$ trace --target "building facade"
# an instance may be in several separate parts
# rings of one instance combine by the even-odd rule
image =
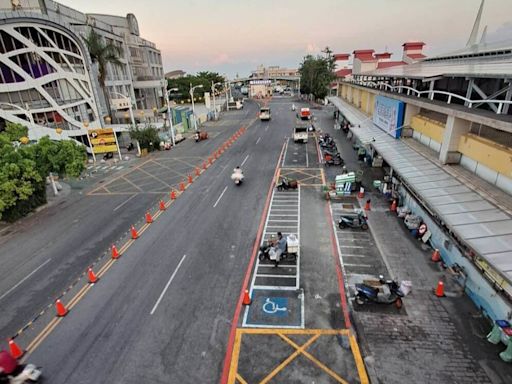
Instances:
[[[99,128],[108,123],[129,123],[128,106],[132,105],[136,116],[143,116],[143,111],[158,108],[163,104],[165,82],[160,51],[156,48],[155,44],[140,37],[137,21],[132,13],[125,17],[84,13],[50,0],[0,0],[0,49],[3,55],[0,61],[0,124],[9,121],[28,125],[30,139],[37,139],[47,134],[53,139],[72,137],[82,140],[88,128]],[[104,43],[112,43],[121,49],[120,65],[107,64],[105,91],[99,85],[97,65],[92,62],[85,41],[92,28],[100,36]]]

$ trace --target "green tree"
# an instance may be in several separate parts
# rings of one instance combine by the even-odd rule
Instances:
[[[168,89],[174,88],[178,88],[177,92],[173,94],[173,97],[181,100],[186,100],[190,98],[190,86],[203,85],[203,88],[196,89],[194,92],[194,97],[204,97],[204,92],[211,92],[212,80],[214,84],[218,82],[224,83],[224,79],[221,75],[215,72],[206,71],[202,71],[194,75],[188,75],[181,78],[168,80]]]
[[[141,148],[146,149],[149,151],[152,151],[159,148],[160,138],[157,129],[152,126],[147,126],[143,128],[135,127],[131,127],[129,134],[131,139],[138,141]]]
[[[326,55],[324,56],[315,56],[309,55],[305,56],[299,68],[299,72],[301,77],[301,92],[307,94],[312,94],[316,98],[325,98],[328,94],[328,87],[335,78],[334,70],[335,68],[335,60],[331,50],[327,46],[322,52]]]
[[[117,46],[111,41],[105,43],[100,35],[91,28],[85,40],[88,49],[91,57],[92,61],[98,65],[98,80],[103,92],[109,115],[112,117],[112,113],[110,105],[110,100],[107,92],[105,83],[107,75],[107,67],[108,63],[115,65],[121,65],[119,58],[122,56],[123,52],[121,48]]]
[[[11,142],[18,141],[23,137],[28,137],[28,129],[27,127],[17,123],[7,122],[6,125],[4,132],[7,136],[8,138]]]

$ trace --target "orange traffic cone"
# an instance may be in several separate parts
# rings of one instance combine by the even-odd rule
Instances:
[[[191,184],[192,184],[193,180],[192,176],[190,175],[188,175],[188,183]]]
[[[439,281],[435,290],[435,295],[438,297],[443,297],[445,296],[444,291],[444,283],[441,281]]]
[[[184,182],[180,182],[179,186],[179,190],[183,192],[185,190],[185,186]]]
[[[243,301],[243,305],[250,305],[251,303],[251,299],[249,293],[249,292],[246,288],[244,295]]]
[[[397,208],[397,204],[396,200],[393,200],[393,201],[390,207],[390,211],[392,212],[396,212]]]
[[[170,198],[173,200],[177,199],[176,198],[176,191],[174,190],[172,190],[170,194]]]
[[[134,226],[132,225],[130,230],[131,232],[131,238],[135,240],[136,239],[139,237],[138,233]]]
[[[93,268],[88,268],[88,277],[89,283],[93,284],[97,282],[98,280],[97,276],[95,274],[92,269]]]
[[[433,262],[437,262],[441,261],[441,257],[440,252],[438,249],[435,249],[432,255],[431,260]]]
[[[364,198],[364,191],[365,193],[363,186],[362,188],[361,186],[358,194],[358,198],[360,198],[360,199]]]
[[[366,202],[364,209],[366,211],[370,211],[371,209],[371,201],[369,198]]]
[[[212,163],[212,159],[211,155],[208,159],[209,165],[213,164]]]
[[[206,162],[203,162],[202,166],[203,170],[206,170],[207,169],[207,165]]]
[[[118,251],[115,245],[112,245],[111,249],[111,253],[112,259],[118,259],[119,257],[120,256]]]
[[[145,217],[146,224],[147,222],[148,224],[153,222],[153,219],[150,213],[148,212],[146,212]]]
[[[195,169],[195,175],[198,176],[200,175],[200,170],[197,166]]]
[[[160,200],[159,205],[159,209],[162,211],[164,211],[166,208],[165,204],[163,200]]]
[[[57,315],[58,317],[62,317],[67,315],[68,311],[59,299],[56,302],[56,309]]]
[[[19,359],[20,357],[24,355],[24,351],[11,339],[10,338],[8,342],[9,344],[9,348],[11,356],[15,359]]]

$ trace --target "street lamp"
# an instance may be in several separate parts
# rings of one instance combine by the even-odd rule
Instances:
[[[180,89],[176,88],[172,88],[168,90],[167,89],[165,93],[167,105],[167,113],[169,121],[169,125],[171,132],[172,145],[175,146],[175,137],[174,132],[172,119],[171,112],[169,97],[169,93],[174,91],[178,91]]]
[[[211,89],[213,97],[213,102],[214,116],[214,120],[217,120],[216,101],[215,103],[215,86],[223,84],[220,82],[218,82],[214,84],[212,80],[212,85]]]
[[[194,126],[196,133],[197,131],[197,121],[195,113],[194,102],[194,98],[193,94],[195,89],[198,88],[203,88],[203,86],[202,84],[192,87],[192,84],[190,84],[190,94],[192,102],[192,110],[194,118]]]

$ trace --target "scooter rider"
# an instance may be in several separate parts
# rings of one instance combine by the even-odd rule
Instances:
[[[1,379],[7,377],[7,375],[11,375],[14,374],[18,367],[18,365],[17,360],[12,357],[7,351],[3,350],[1,352],[0,350],[0,381],[2,380]]]
[[[285,256],[286,252],[287,242],[285,238],[283,236],[281,232],[277,232],[277,238],[278,236],[277,244],[276,257],[274,261],[275,265],[275,267],[278,267],[278,264],[281,258]]]

